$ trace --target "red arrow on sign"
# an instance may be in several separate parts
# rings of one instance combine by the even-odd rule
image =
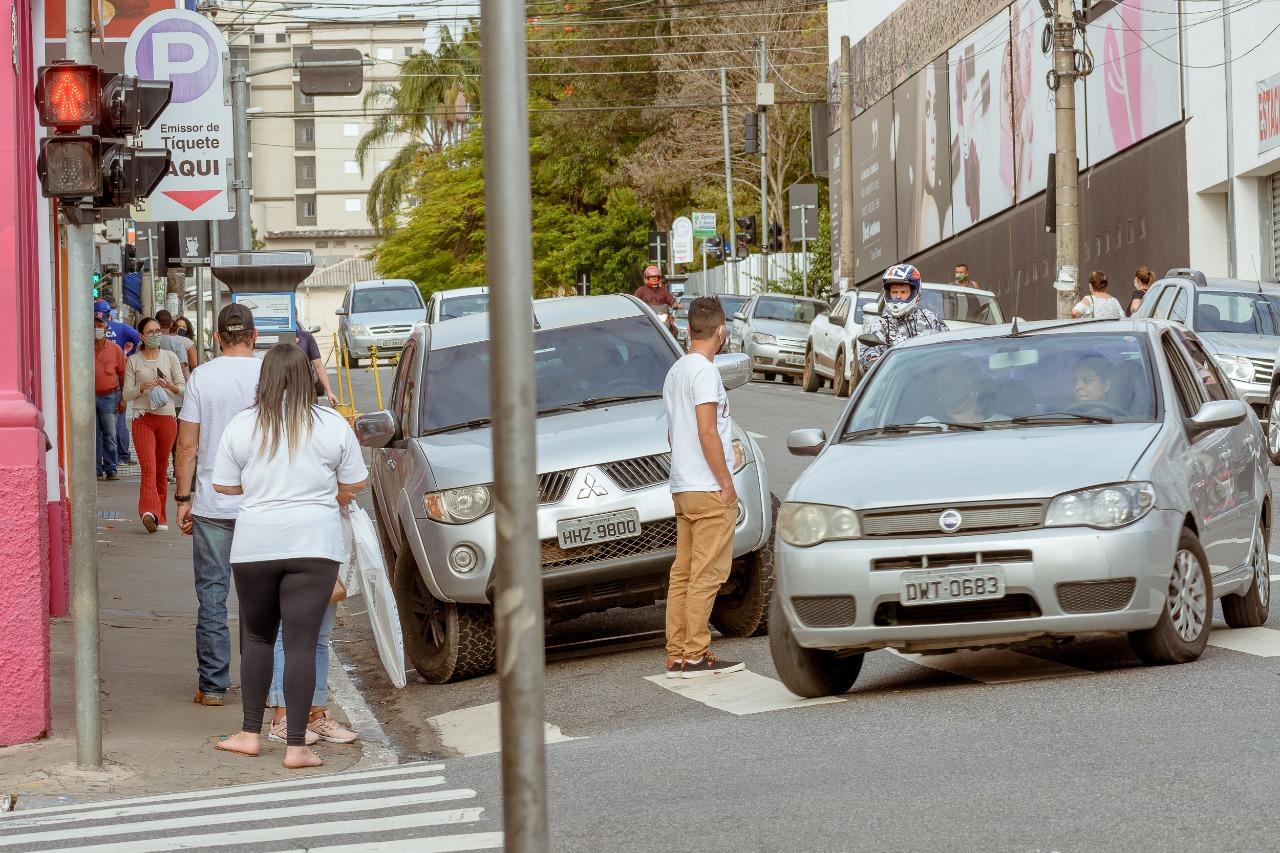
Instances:
[[[216,196],[221,194],[223,190],[183,190],[179,191],[164,191],[163,194],[190,210],[194,211]]]

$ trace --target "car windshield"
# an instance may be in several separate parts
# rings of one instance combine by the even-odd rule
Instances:
[[[466,296],[444,297],[441,303],[440,312],[440,319],[444,320],[458,318],[475,314],[487,312],[488,294],[475,294]]]
[[[1280,333],[1280,320],[1275,303],[1264,294],[1226,291],[1210,291],[1198,293],[1195,314],[1195,331],[1200,332],[1218,332],[1274,336]]]
[[[889,350],[882,364],[869,375],[844,435],[902,432],[907,426],[953,424],[987,428],[1082,422],[1152,422],[1156,416],[1155,384],[1147,350],[1138,336],[1124,333],[1095,333],[1087,334],[1049,334],[967,340]]]
[[[395,311],[405,311],[424,308],[421,296],[416,288],[405,286],[398,287],[380,287],[356,290],[353,295],[351,314],[356,314]]]
[[[687,319],[689,307],[692,302],[694,297],[680,297],[677,305],[673,307],[673,314],[678,319]],[[726,314],[728,311],[727,305],[725,306]]]
[[[998,302],[993,296],[979,293],[948,290],[935,290],[927,287],[922,289],[922,303],[937,314],[945,321],[950,321],[986,325],[995,325],[1004,322]]]
[[[820,314],[830,311],[826,304],[815,300],[780,297],[762,297],[757,301],[752,315],[754,319],[771,320],[809,324]]]
[[[748,300],[748,297],[721,294],[717,296],[723,308],[726,317],[731,319],[734,315],[742,310]]]
[[[614,397],[661,397],[666,374],[677,357],[649,319],[636,316],[561,328],[537,330],[534,335],[537,410],[541,411]],[[484,341],[431,351],[427,358],[421,420],[424,432],[439,431],[490,418],[489,376],[490,344]]]

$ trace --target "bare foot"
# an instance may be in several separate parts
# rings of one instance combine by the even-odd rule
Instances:
[[[290,769],[296,769],[322,766],[324,762],[313,750],[305,746],[298,747],[287,746],[283,766]]]
[[[254,733],[242,731],[220,739],[215,745],[216,750],[231,752],[251,757],[258,756],[260,751],[260,736]]]

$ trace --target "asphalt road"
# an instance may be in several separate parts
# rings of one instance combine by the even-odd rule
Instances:
[[[646,679],[662,672],[661,607],[605,613],[553,628],[549,633],[545,718],[553,849],[560,851],[1099,850],[1256,850],[1273,848],[1274,770],[1280,702],[1280,615],[1250,637],[1219,633],[1198,663],[1162,668],[1142,667],[1123,640],[1082,640],[1054,649],[1031,647],[918,661],[887,651],[870,653],[852,693],[824,704],[797,703],[778,692],[766,638],[716,642],[720,654],[744,660],[753,676],[716,688],[681,688],[705,683]],[[444,758],[451,780],[492,797],[500,791],[493,676],[442,687],[411,682],[403,691],[391,688],[367,638],[367,624],[353,600],[335,640],[339,653],[404,759]],[[785,435],[797,427],[831,427],[844,404],[827,391],[807,396],[795,385],[755,383],[730,395],[734,415],[761,442],[775,492],[782,496],[807,462],[785,453]],[[368,393],[368,377],[356,372],[357,400]]]

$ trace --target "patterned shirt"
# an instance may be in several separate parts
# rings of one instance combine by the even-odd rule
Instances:
[[[899,318],[883,314],[876,317],[864,330],[864,334],[874,335],[886,342],[888,346],[878,347],[861,347],[858,357],[863,370],[867,369],[873,360],[883,355],[888,348],[914,337],[949,330],[944,321],[933,311],[923,306],[918,306],[905,317]]]

